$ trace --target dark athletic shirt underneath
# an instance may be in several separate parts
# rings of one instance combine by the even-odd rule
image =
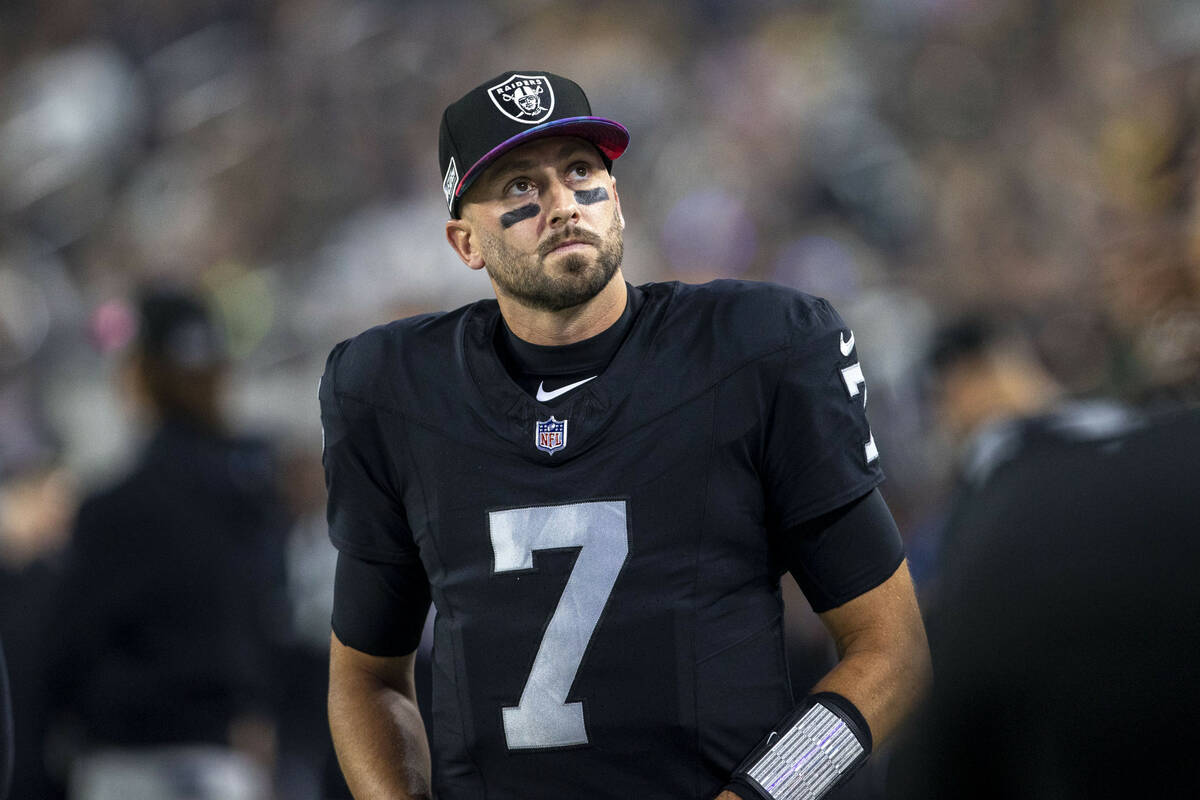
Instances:
[[[534,396],[540,384],[547,393],[584,379],[600,375],[612,360],[626,337],[642,305],[641,292],[627,285],[627,303],[621,317],[611,326],[597,335],[572,344],[557,346],[545,346],[529,343],[515,336],[502,319],[496,330],[495,343],[497,353],[510,376],[527,393]],[[552,406],[570,396],[570,391],[544,402]]]

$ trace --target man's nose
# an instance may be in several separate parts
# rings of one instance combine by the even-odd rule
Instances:
[[[561,182],[555,181],[550,188],[550,203],[549,222],[552,226],[565,224],[569,222],[577,222],[579,218],[579,210],[574,191],[568,186]]]

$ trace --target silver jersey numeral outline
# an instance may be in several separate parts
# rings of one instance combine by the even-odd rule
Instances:
[[[863,407],[865,411],[867,401],[866,382],[860,362],[856,362],[847,367],[840,370],[841,375],[850,397],[853,398],[859,395],[861,390]],[[868,464],[877,459],[880,455],[874,439],[873,432],[869,432],[869,438],[864,447],[864,454]]]
[[[533,570],[533,554],[540,550],[578,549],[579,553],[561,597],[547,625],[517,705],[501,708],[506,743],[510,750],[580,746],[589,742],[582,703],[565,701],[628,553],[627,509],[625,500],[605,500],[489,511],[489,530],[493,549],[495,574]]]

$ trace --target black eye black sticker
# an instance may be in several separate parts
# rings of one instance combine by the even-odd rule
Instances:
[[[609,199],[609,195],[604,187],[597,187],[592,189],[576,191],[574,194],[576,201],[581,204],[593,204],[605,201]]]
[[[531,203],[511,211],[505,213],[500,216],[500,221],[502,225],[506,229],[521,221],[537,216],[541,211],[540,206],[534,203]]]

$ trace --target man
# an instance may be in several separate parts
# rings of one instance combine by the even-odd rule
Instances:
[[[68,542],[78,502],[74,478],[61,459],[59,443],[53,433],[36,423],[19,427],[16,436],[0,434],[0,638],[4,642],[9,685],[11,692],[13,762],[11,776],[11,796],[51,799],[62,796],[52,779],[47,757],[48,708],[54,699],[47,683],[47,653],[54,641],[46,635],[62,569],[62,554]]]
[[[440,136],[440,166],[449,214],[447,240],[468,268],[487,270],[497,299],[377,327],[333,349],[321,385],[331,538],[340,550],[333,615],[330,720],[341,764],[356,798],[641,798],[817,798],[852,772],[904,717],[928,679],[928,653],[896,526],[876,488],[883,476],[864,412],[865,387],[852,333],[824,301],[780,288],[730,282],[628,286],[621,273],[623,215],[610,167],[629,142],[623,126],[592,115],[583,90],[567,79],[539,71],[505,73],[473,90],[444,111]],[[791,697],[783,654],[779,576],[790,568],[835,638],[842,659],[799,705]],[[433,658],[433,770],[413,690],[412,658],[431,597],[437,609]]]
[[[1041,361],[1027,332],[1001,315],[978,312],[948,322],[935,332],[926,358],[935,411],[941,425],[957,447],[955,482],[944,521],[931,533],[931,559],[924,610],[931,637],[940,613],[954,614],[956,609],[937,602],[943,572],[953,573],[962,551],[986,521],[975,517],[975,496],[994,474],[1025,454],[1056,443],[1079,442],[1111,438],[1138,424],[1140,415],[1110,399],[1070,399]],[[923,577],[914,558],[913,571],[920,583]]]
[[[82,505],[67,555],[52,667],[54,698],[85,736],[84,755],[72,765],[72,798],[258,798],[267,796],[274,748],[274,633],[284,619],[282,542],[287,523],[274,490],[272,460],[264,443],[230,435],[221,404],[229,364],[220,328],[200,299],[185,291],[158,289],[145,293],[140,305],[140,329],[131,365],[141,401],[154,418],[155,430],[131,472],[112,486],[90,496]]]
[[[1200,684],[1195,677],[1195,654],[1200,651],[1200,586],[1195,577],[1200,558],[1200,485],[1194,459],[1200,444],[1200,409],[1192,407],[1158,414],[1104,436],[1035,440],[996,470],[968,499],[964,512],[972,526],[946,567],[942,615],[935,639],[936,687],[911,738],[892,761],[892,797],[919,800],[975,798],[1193,797],[1200,785],[1193,757],[1200,743]]]

